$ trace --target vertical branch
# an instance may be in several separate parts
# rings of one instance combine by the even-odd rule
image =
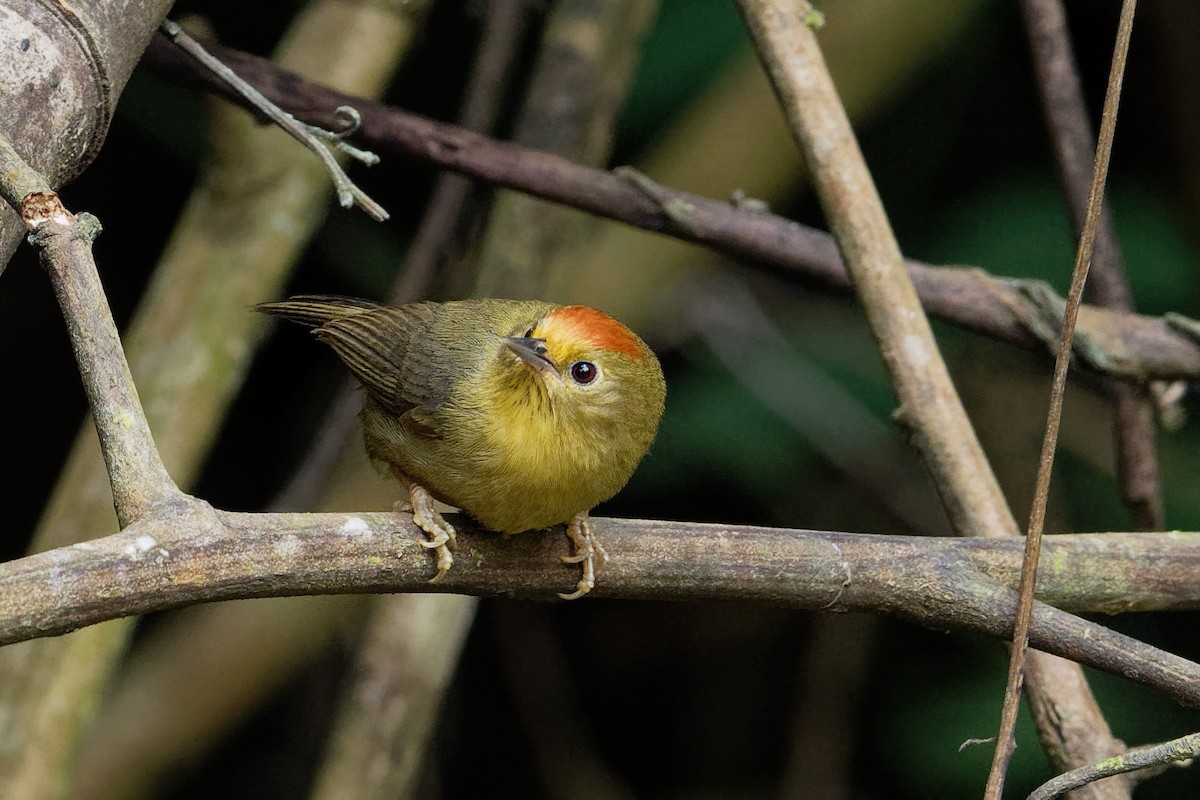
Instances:
[[[490,3],[481,43],[459,119],[461,127],[485,133],[491,130],[498,112],[514,59],[523,38],[529,0],[494,0]],[[425,293],[473,185],[468,177],[443,171],[437,178],[421,223],[406,258],[402,275],[393,289],[389,302],[397,305],[417,300]]]
[[[1023,667],[1034,600],[1034,590],[1049,488],[1075,327],[1089,268],[1107,175],[1136,1],[1124,0],[1113,55],[1084,226],[1073,271],[1055,367],[1045,435],[1040,456],[1036,488],[1026,539],[1025,556],[1022,567],[1019,601],[1013,634],[1013,645],[999,735],[987,787],[986,797],[995,800],[1001,796],[1009,759],[1015,746],[1012,733],[1015,728]]]
[[[310,797],[314,800],[336,800],[350,796],[361,800],[384,800],[413,797],[442,699],[453,677],[460,652],[478,604],[474,596],[409,594],[379,599],[374,604],[357,656],[357,671],[351,692],[344,700],[322,768]]]
[[[1072,226],[1078,238],[1084,229],[1095,146],[1095,142],[1072,49],[1062,0],[1022,0],[1022,9],[1033,58],[1041,100],[1069,208]],[[1141,390],[1128,383],[1109,380],[1106,384],[1115,404],[1114,421],[1118,478],[1122,496],[1138,529],[1159,531],[1165,525],[1155,442],[1155,422],[1153,408]],[[1132,296],[1107,202],[1101,208],[1096,231],[1088,293],[1097,304],[1120,311],[1134,311]]]
[[[610,155],[614,120],[636,64],[638,48],[657,10],[657,0],[619,0],[602,4],[572,1],[558,3],[549,17],[542,35],[541,49],[524,103],[516,121],[514,138],[517,142],[591,165],[602,165]],[[555,256],[582,239],[591,221],[574,210],[548,205],[545,201],[504,190],[495,198],[484,236],[473,292],[476,296],[543,297]]]

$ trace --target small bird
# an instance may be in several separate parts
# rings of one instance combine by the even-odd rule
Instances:
[[[306,295],[257,306],[258,310],[309,326],[317,338],[331,347],[363,385],[365,394],[361,416],[367,453],[378,467],[390,470],[407,492],[414,521],[429,537],[421,544],[437,553],[437,581],[452,567],[455,530],[432,505],[435,499],[463,510],[491,530],[512,534],[564,523],[575,551],[562,562],[581,565],[582,574],[573,592],[559,594],[566,600],[580,597],[594,588],[596,568],[608,559],[593,533],[587,512],[622,489],[654,440],[664,408],[666,388],[660,364],[648,346],[622,323],[589,306],[493,299],[414,303],[393,308],[342,296]]]

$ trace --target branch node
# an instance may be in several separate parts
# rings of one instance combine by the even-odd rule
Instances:
[[[1028,330],[1046,345],[1048,351],[1053,354],[1059,346],[1062,327],[1066,312],[1067,301],[1045,281],[1034,279],[1016,279],[1012,281],[1020,296],[1028,300],[1028,304],[1019,315]],[[1111,353],[1085,329],[1075,328],[1071,352],[1090,367],[1105,374],[1115,374],[1135,377],[1136,365],[1118,363]]]
[[[666,190],[642,172],[630,166],[621,166],[613,169],[613,175],[629,183],[657,205],[661,212],[674,226],[692,236],[699,236],[703,231],[695,220],[696,206]]]
[[[75,217],[65,208],[56,192],[47,191],[34,191],[25,195],[20,204],[20,215],[27,229],[32,232],[31,236],[36,237],[48,223],[53,223],[60,226],[71,226],[75,221]]]
[[[770,209],[769,204],[764,200],[750,196],[743,189],[739,188],[734,190],[730,198],[730,203],[736,208],[757,213],[770,214]]]

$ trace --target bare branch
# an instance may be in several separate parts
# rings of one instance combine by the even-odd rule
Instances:
[[[786,3],[759,0],[739,0],[738,4],[816,182],[821,205],[835,235],[900,404],[896,416],[912,431],[914,442],[936,482],[951,523],[961,536],[1019,536],[1017,526],[950,378],[912,282],[902,263],[901,255],[871,177],[827,69],[811,24],[811,6],[802,0]],[[1070,684],[1079,701],[1091,699],[1085,683]],[[1006,713],[1015,697],[1019,682],[1011,682],[1005,698]],[[1068,330],[1073,328],[1078,296],[1068,310]],[[1006,754],[1011,742],[1003,733],[996,752]],[[989,781],[989,797],[999,797],[995,786]],[[1070,351],[1063,356],[1064,379]],[[1021,646],[1028,639],[1021,631]]]
[[[481,530],[466,517],[454,517],[462,558],[440,584],[427,584],[432,565],[408,516],[386,513],[340,514],[256,514],[219,512],[198,501],[189,507],[136,523],[121,533],[0,564],[0,644],[59,634],[105,620],[208,601],[295,594],[431,591],[544,599],[573,581],[560,560],[563,536],[535,533],[506,538]],[[598,519],[595,528],[613,557],[595,594],[604,597],[762,602],[801,609],[887,613],[938,630],[967,630],[998,637],[1010,636],[1021,541],[924,538],[687,523]],[[1046,556],[1060,568],[1042,575],[1038,595],[1045,601],[1073,611],[1108,612],[1200,608],[1200,534],[1067,534],[1048,539]],[[1031,645],[1155,687],[1182,703],[1200,706],[1200,667],[1039,602],[1031,632]]]
[[[90,215],[74,216],[64,208],[44,177],[22,160],[6,138],[0,137],[0,163],[6,167],[0,174],[0,193],[19,213],[33,234],[30,239],[40,250],[40,256],[60,304],[91,408],[109,475],[118,516],[123,525],[145,517],[155,506],[184,498],[170,478],[154,444],[91,253],[91,243],[100,231],[100,222]]]
[[[1104,778],[1127,773],[1153,766],[1190,760],[1200,756],[1200,733],[1194,733],[1161,744],[1134,749],[1124,754],[1062,774],[1044,784],[1028,796],[1028,800],[1052,800],[1068,792]]]
[[[300,119],[317,124],[331,121],[329,109],[338,104],[353,103],[363,116],[360,138],[379,152],[408,158],[683,240],[698,243],[824,289],[846,291],[851,287],[832,236],[771,214],[660,186],[657,200],[629,179],[393,108],[326,89],[249,54],[213,46],[213,51],[248,81]],[[937,267],[908,259],[904,263],[928,313],[957,326],[1026,348],[1049,351],[1057,342],[1064,302],[1044,281],[997,278],[971,267]],[[1075,352],[1078,362],[1103,373],[1126,379],[1200,379],[1200,335],[1184,321],[1140,316],[1086,306],[1081,309]],[[230,97],[223,86],[211,83],[159,37],[148,48],[147,61],[177,80],[199,84]]]
[[[1019,709],[1019,696],[1023,680],[1033,599],[1051,478],[1061,418],[1074,331],[1088,273],[1105,189],[1135,8],[1137,0],[1124,0],[1105,100],[1102,124],[1088,199],[1086,219],[1072,272],[1069,295],[1053,378],[1046,426],[1041,449],[1034,498],[1029,518],[1007,680],[998,738],[988,781],[986,797],[997,800],[1001,797],[1009,761],[1016,746],[1014,733]],[[1082,695],[1091,695],[1085,685],[1075,684],[1073,688]],[[1086,708],[1099,710],[1094,704],[1088,703]],[[1098,723],[1108,727],[1100,717]]]
[[[1022,0],[1021,4],[1043,108],[1076,235],[1081,235],[1085,227],[1096,143],[1072,49],[1063,0]],[[1114,434],[1116,442],[1117,472],[1123,500],[1129,508],[1137,527],[1147,530],[1160,530],[1165,523],[1155,439],[1156,420],[1149,398],[1135,387],[1112,381],[1109,388],[1114,404]],[[1119,244],[1106,201],[1101,207],[1096,228],[1088,295],[1100,306],[1130,313],[1135,308]]]

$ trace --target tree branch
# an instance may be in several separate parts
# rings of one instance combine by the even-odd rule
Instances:
[[[100,232],[100,222],[90,215],[75,216],[68,212],[43,178],[17,154],[8,140],[0,135],[0,163],[6,167],[0,185],[0,195],[17,210],[30,231],[61,308],[92,413],[109,476],[117,515],[123,525],[145,517],[157,506],[184,499],[162,463],[135,388],[117,330],[101,286],[90,244]]]
[[[364,118],[357,137],[378,152],[413,160],[514,189],[637,227],[703,245],[827,290],[848,291],[851,286],[831,235],[770,214],[659,186],[653,194],[639,182],[383,105],[326,89],[255,56],[216,46],[209,48],[263,94],[301,119],[312,124],[333,124],[331,108],[352,103]],[[928,313],[954,325],[1025,348],[1051,352],[1057,341],[1064,302],[1044,281],[996,278],[974,267],[938,267],[906,259],[905,265]],[[1074,348],[1078,361],[1099,372],[1126,379],[1200,379],[1200,339],[1183,323],[1083,306]],[[178,81],[206,87],[236,102],[223,87],[200,74],[161,37],[154,38],[145,61]]]
[[[0,25],[0,51],[5,54],[5,67],[0,73],[0,97],[4,97],[4,113],[0,121],[0,131],[33,169],[45,176],[49,188],[57,188],[81,173],[98,153],[108,131],[112,112],[147,42],[171,6],[170,0],[142,0],[118,4],[103,0],[76,0],[68,5],[39,2],[4,2],[4,24]],[[0,274],[20,242],[25,229],[16,215],[0,204]]]
[[[1038,87],[1075,234],[1080,238],[1084,231],[1096,144],[1072,48],[1062,0],[1022,0],[1021,6],[1034,63]],[[1117,471],[1122,497],[1139,529],[1160,530],[1164,525],[1164,512],[1155,439],[1156,421],[1150,399],[1136,387],[1112,381],[1108,387],[1114,403],[1114,435],[1116,443]],[[1133,296],[1107,202],[1101,205],[1095,232],[1088,296],[1101,307],[1128,312],[1134,311]]]
[[[739,8],[813,175],[823,210],[834,233],[900,404],[896,416],[911,430],[913,439],[936,483],[952,525],[959,535],[981,537],[1017,537],[1020,532],[956,391],[899,250],[876,189],[824,61],[813,27],[822,18],[806,1],[738,0]],[[1014,653],[996,761],[1004,764],[1013,744],[1007,727],[1017,694],[1025,644],[1032,639],[1025,628],[1029,615],[1018,614],[1014,636],[1020,643]],[[1073,289],[1063,336],[1067,349],[1074,331],[1082,280]],[[1079,682],[1055,688],[1055,696],[1071,690],[1075,706],[1092,700],[1085,684]],[[1071,350],[1059,350],[1060,377],[1064,382]],[[1021,597],[1032,602],[1032,569],[1027,571],[1029,593]],[[987,797],[998,797],[994,770]]]
[[[1200,733],[1192,733],[1174,740],[1134,749],[1120,755],[1064,773],[1045,783],[1028,796],[1028,800],[1053,800],[1070,791],[1111,776],[1122,775],[1149,767],[1188,761],[1200,756]]]
[[[1034,496],[1026,530],[1025,549],[1004,703],[985,798],[1000,800],[1011,756],[1016,747],[1015,732],[1022,684],[1028,676],[1028,693],[1036,705],[1054,704],[1068,714],[1067,725],[1057,725],[1044,713],[1035,714],[1041,740],[1056,745],[1049,749],[1053,755],[1070,757],[1067,766],[1078,766],[1092,755],[1068,751],[1070,743],[1058,733],[1063,728],[1092,731],[1088,749],[1115,744],[1111,731],[1080,670],[1073,679],[1068,677],[1071,667],[1060,664],[1064,679],[1052,683],[1044,681],[1045,675],[1034,663],[1037,657],[1029,655],[1031,670],[1026,677],[1025,668],[1034,593],[1047,506],[1074,335],[1089,269],[1104,195],[1128,51],[1136,0],[1124,0],[1112,60],[1104,107],[1102,128],[1088,189],[1085,216],[1072,272],[1063,328],[1054,369],[1046,425],[1041,448]],[[1129,797],[1129,787],[1113,785],[1105,788],[1105,796],[1112,798]],[[1122,403],[1134,400],[1124,391],[1116,398]],[[1113,279],[1124,277],[1108,275],[1110,299]]]
[[[460,533],[458,564],[440,583],[429,585],[430,561],[408,516],[386,513],[340,514],[260,514],[220,512],[199,502],[132,525],[121,533],[0,564],[0,644],[59,634],[110,619],[208,601],[297,594],[431,591],[545,599],[573,579],[560,561],[562,536],[534,533],[505,538],[482,530],[465,516],[452,519]],[[613,558],[595,592],[597,597],[765,602],[800,609],[887,613],[934,629],[972,631],[998,637],[1009,636],[1020,560],[1021,540],[961,540],[600,518],[595,527]],[[1134,534],[1057,535],[1046,540],[1046,561],[1056,566],[1039,579],[1039,598],[1066,610],[1109,613],[1200,608],[1200,534]],[[1032,645],[1153,686],[1181,702],[1200,706],[1200,667],[1039,602],[1030,637]]]

